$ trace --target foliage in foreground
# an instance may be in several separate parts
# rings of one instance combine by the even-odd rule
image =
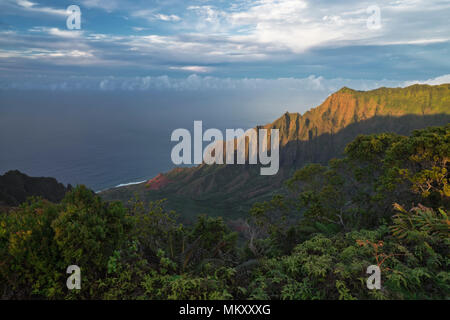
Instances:
[[[146,204],[134,199],[128,208],[119,203],[106,203],[82,185],[69,193],[59,205],[35,198],[23,204],[20,208],[0,215],[0,298],[6,299],[342,299],[450,299],[449,247],[450,242],[448,163],[450,152],[450,126],[421,130],[409,137],[387,134],[361,136],[347,146],[345,158],[330,161],[328,166],[312,164],[296,172],[288,182],[290,196],[275,196],[271,201],[255,204],[243,229],[247,242],[238,246],[238,235],[230,230],[222,219],[200,216],[194,224],[187,226],[179,224],[175,213],[165,211],[163,201]],[[366,286],[366,268],[376,263],[382,269],[382,290],[368,290]],[[81,266],[82,289],[69,291],[66,287],[66,268],[70,265]]]

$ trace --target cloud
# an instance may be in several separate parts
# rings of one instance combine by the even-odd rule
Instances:
[[[439,0],[383,0],[377,1],[381,14],[381,28],[377,30],[369,30],[366,25],[370,14],[365,10],[374,3],[352,0],[344,2],[301,0],[271,0],[218,2],[213,6],[208,0],[207,5],[192,5],[192,2],[156,3],[110,0],[82,0],[80,5],[90,8],[99,8],[108,12],[119,11],[133,18],[144,19],[152,23],[163,22],[176,22],[183,27],[159,34],[180,39],[187,34],[197,34],[200,46],[207,46],[212,43],[217,44],[217,35],[222,35],[219,47],[232,47],[237,43],[236,49],[217,51],[228,57],[222,61],[233,60],[237,52],[250,59],[263,57],[267,60],[280,53],[297,55],[315,48],[366,45],[399,45],[404,44],[417,45],[450,41],[450,25],[447,20],[450,9],[450,3]],[[65,10],[42,6],[28,0],[16,0],[17,5],[24,10],[62,15],[66,15]],[[175,9],[176,13],[166,12]]]
[[[257,1],[247,10],[229,14],[229,18],[233,23],[242,24],[257,24],[266,21],[288,23],[297,23],[304,13],[306,8],[308,7],[308,3],[303,0],[286,0],[282,1],[278,0],[266,0],[264,1]]]
[[[230,28],[227,20],[227,12],[221,10],[209,5],[202,6],[191,6],[187,7],[187,11],[196,13],[197,19],[191,22],[191,27],[198,32],[215,33],[219,32],[224,33],[228,32]]]
[[[18,0],[16,1],[18,5],[26,8],[30,8],[36,5],[35,3],[25,0]]]
[[[446,84],[450,83],[450,74],[445,74],[447,75],[444,75],[429,79],[425,80],[416,80],[408,81],[404,82],[403,86],[409,86],[415,84],[424,84],[435,85]]]
[[[208,73],[213,71],[213,68],[204,66],[183,66],[179,67],[170,67],[171,70],[179,70],[188,72],[201,73]]]
[[[143,18],[149,21],[153,21],[158,20],[168,22],[176,22],[181,20],[182,19],[178,16],[173,14],[168,15],[160,13],[155,12],[155,9],[145,9],[141,10],[136,10],[131,13],[131,16],[141,18]]]
[[[298,54],[313,48],[328,46],[335,47],[353,45],[384,45],[417,44],[450,41],[450,26],[446,20],[448,15],[444,14],[445,10],[450,11],[450,5],[438,0],[394,1],[387,0],[378,2],[381,14],[380,27],[376,30],[367,28],[367,22],[372,13],[366,10],[372,3],[356,1],[344,2],[293,0],[262,0],[243,3],[247,4],[239,7],[234,6],[219,9],[211,5],[199,6],[191,6],[187,8],[197,14],[198,20],[191,23],[196,30],[207,34],[224,33],[228,35],[224,40],[233,41],[246,40],[247,44],[271,46],[275,50],[280,50]]]
[[[55,65],[63,65],[67,66],[74,65],[81,65],[98,64],[102,62],[94,56],[92,52],[80,50],[72,49],[74,50],[48,50],[38,49],[22,51],[14,50],[4,50],[0,49],[0,58],[6,59],[7,58],[12,58],[16,60],[16,62],[18,58],[25,60],[39,60],[40,63],[48,63],[50,62]]]
[[[34,27],[28,30],[31,32],[44,32],[52,36],[54,36],[64,38],[80,38],[83,34],[84,32],[80,30],[63,30],[58,28],[52,27],[54,28],[40,27]]]
[[[179,16],[175,15],[156,14],[155,17],[156,18],[163,21],[179,21],[182,19]]]
[[[29,12],[43,14],[41,13],[60,16],[67,16],[67,13],[65,8],[63,9],[59,9],[50,7],[40,6],[36,3],[26,0],[16,0],[16,4],[21,8],[24,10]]]
[[[389,87],[404,87],[417,82],[407,82],[395,80],[379,80],[332,78],[328,79],[321,76],[312,75],[304,78],[278,78],[274,79],[248,78],[237,79],[231,78],[222,78],[192,74],[184,78],[175,78],[167,76],[121,77],[68,77],[61,79],[57,79],[49,77],[39,77],[39,81],[31,78],[25,81],[8,81],[0,79],[0,88],[31,89],[72,90],[90,90],[113,91],[121,90],[126,91],[147,91],[158,90],[181,91],[207,91],[222,90],[243,91],[280,92],[284,95],[295,94],[303,94],[307,96],[319,92],[321,96],[330,94],[345,86],[358,90],[370,90],[384,86]],[[448,82],[450,75],[444,76],[422,82],[427,82],[435,84]]]

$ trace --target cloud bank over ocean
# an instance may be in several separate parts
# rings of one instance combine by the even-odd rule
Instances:
[[[450,82],[450,74],[448,74],[425,80],[410,80],[406,81],[385,79],[381,80],[351,79],[339,78],[327,79],[321,76],[311,75],[305,78],[279,78],[275,79],[253,78],[222,78],[193,74],[183,78],[177,78],[166,76],[125,77],[69,77],[63,81],[59,81],[50,77],[34,77],[30,80],[20,81],[9,81],[4,78],[0,80],[0,89],[56,90],[61,91],[83,90],[116,91],[149,91],[156,90],[193,91],[222,90],[272,90],[333,92],[344,86],[357,90],[369,90],[381,87],[404,87],[415,84],[425,84],[436,85]]]

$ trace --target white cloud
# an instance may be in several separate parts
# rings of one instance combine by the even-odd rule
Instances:
[[[26,8],[30,8],[36,5],[37,4],[26,0],[17,0],[17,4],[21,6]]]
[[[179,21],[182,19],[179,16],[175,15],[156,14],[154,17],[160,20],[165,21]]]
[[[366,24],[369,14],[365,9],[374,2],[358,1],[340,2],[304,0],[280,0],[232,1],[220,8],[207,1],[205,5],[188,5],[184,14],[177,15],[167,12],[169,6],[144,5],[140,2],[142,9],[136,10],[137,4],[130,2],[121,3],[117,0],[82,0],[81,5],[90,8],[100,8],[107,11],[118,10],[125,11],[131,17],[145,19],[153,23],[159,21],[177,23],[178,28],[171,30],[179,33],[165,33],[171,49],[170,55],[179,55],[178,48],[174,43],[188,50],[185,55],[196,55],[200,53],[202,57],[216,61],[223,61],[270,59],[281,54],[298,54],[317,47],[335,47],[353,45],[396,45],[403,44],[416,45],[450,41],[450,25],[447,18],[450,13],[450,2],[439,0],[380,0],[375,3],[380,7],[382,28],[378,30],[368,30]],[[66,15],[65,10],[42,6],[28,0],[14,0],[23,10],[62,15]],[[143,55],[149,51],[149,45],[131,45],[132,50],[143,50]],[[196,34],[195,42],[184,40],[182,36]],[[161,47],[161,54],[166,54],[169,50]],[[133,31],[143,31],[142,27],[134,27]],[[129,42],[139,41],[135,39]]]
[[[198,19],[195,20],[190,27],[195,29],[198,32],[215,33],[219,32],[222,33],[226,33],[230,28],[227,21],[227,12],[218,9],[212,6],[208,5],[202,6],[190,6],[186,9],[193,12],[197,15]]]
[[[394,10],[402,12],[407,11],[422,11],[449,9],[450,7],[450,3],[446,1],[432,0],[395,0],[393,1],[389,1],[385,6],[386,9]]]
[[[444,75],[429,79],[425,80],[418,80],[408,81],[404,82],[403,86],[409,86],[415,84],[422,84],[437,85],[450,83],[450,74],[445,74],[447,75]]]
[[[39,27],[34,27],[28,30],[31,32],[41,32],[50,35],[63,38],[80,38],[84,33],[83,31],[79,30],[65,30],[57,28]]]
[[[405,0],[394,1],[386,0],[377,2],[381,12],[381,28],[377,30],[368,30],[367,21],[371,14],[365,10],[374,3],[357,1],[343,2],[320,2],[301,0],[260,0],[245,2],[244,7],[231,6],[227,9],[219,9],[209,5],[187,7],[192,11],[197,13],[198,19],[192,22],[192,27],[206,35],[214,36],[215,33],[227,34],[223,41],[241,41],[245,39],[247,46],[256,45],[270,46],[274,51],[280,51],[300,53],[312,48],[321,46],[378,45],[419,44],[441,42],[450,40],[450,25],[447,18],[450,10],[450,3],[446,4],[439,0]]]
[[[46,61],[58,65],[64,64],[69,65],[85,65],[97,63],[100,61],[92,61],[96,59],[92,52],[79,50],[54,50],[36,49],[38,48],[24,51],[12,50],[6,50],[0,49],[0,58],[18,58],[34,60],[38,60],[42,62]],[[92,60],[86,58],[94,58]]]
[[[176,22],[181,20],[182,19],[178,16],[173,14],[166,15],[168,14],[157,13],[155,9],[144,9],[140,10],[136,10],[131,13],[131,16],[145,19],[149,21],[153,21],[157,20],[169,22]]]
[[[83,31],[73,30],[63,30],[56,28],[49,28],[48,31],[49,34],[54,36],[66,38],[79,38],[83,33]]]
[[[446,38],[429,38],[427,39],[420,39],[408,40],[388,41],[390,40],[385,41],[379,40],[373,41],[369,40],[367,41],[363,41],[364,44],[379,45],[412,45],[423,44],[444,43],[450,41],[450,39]]]
[[[306,8],[308,7],[308,3],[303,0],[265,0],[261,1],[255,1],[253,6],[250,7],[249,10],[229,14],[229,18],[233,23],[242,24],[256,24],[269,21],[273,22],[292,23],[298,23],[300,18],[302,18]]]
[[[25,11],[37,13],[43,14],[41,13],[47,14],[61,16],[67,16],[66,10],[64,9],[60,9],[49,7],[42,7],[37,5],[39,4],[26,0],[16,0],[16,4]]]
[[[188,72],[201,73],[208,73],[213,71],[213,68],[204,66],[183,66],[179,67],[170,67],[171,70],[179,70]]]
[[[294,94],[307,96],[317,94],[322,97],[330,94],[345,86],[358,90],[369,90],[381,87],[404,87],[413,84],[413,82],[405,82],[394,80],[375,80],[335,78],[329,79],[319,76],[312,75],[305,78],[279,78],[275,79],[245,78],[238,79],[230,78],[221,78],[209,76],[201,76],[193,74],[183,78],[173,78],[166,75],[154,77],[150,76],[126,78],[122,77],[108,77],[104,78],[88,77],[72,77],[64,80],[64,90],[73,89],[93,89],[109,91],[117,90],[134,91],[168,90],[175,91],[200,91],[223,90],[244,91],[281,92],[282,96]],[[50,80],[46,82],[29,80],[30,82],[21,82],[7,81],[3,82],[3,86],[18,88],[49,89],[57,89],[61,80]],[[429,81],[439,83],[444,82],[450,75],[446,75]],[[71,55],[76,55],[73,51]],[[2,53],[0,50],[0,57]]]

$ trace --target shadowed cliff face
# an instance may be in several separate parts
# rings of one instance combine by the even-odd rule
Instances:
[[[169,182],[157,190],[150,191],[143,185],[108,190],[102,194],[105,199],[114,199],[125,200],[136,191],[143,199],[168,198],[170,203],[170,198],[189,199],[195,202],[193,208],[202,208],[202,201],[214,207],[211,211],[220,208],[222,216],[230,215],[232,210],[236,211],[245,210],[252,202],[264,199],[279,191],[286,179],[297,169],[308,163],[325,163],[332,158],[340,156],[346,145],[360,134],[368,134],[386,132],[408,135],[414,130],[432,126],[444,125],[450,122],[450,84],[436,86],[416,85],[405,88],[382,88],[366,92],[344,88],[328,97],[321,105],[301,115],[297,113],[287,113],[272,123],[257,128],[280,129],[280,170],[276,176],[259,176],[259,166],[239,165],[202,165],[193,168],[175,169],[164,175]],[[182,205],[186,201],[180,201],[181,208],[173,207],[175,209],[183,209]],[[201,212],[208,212],[207,205]]]

